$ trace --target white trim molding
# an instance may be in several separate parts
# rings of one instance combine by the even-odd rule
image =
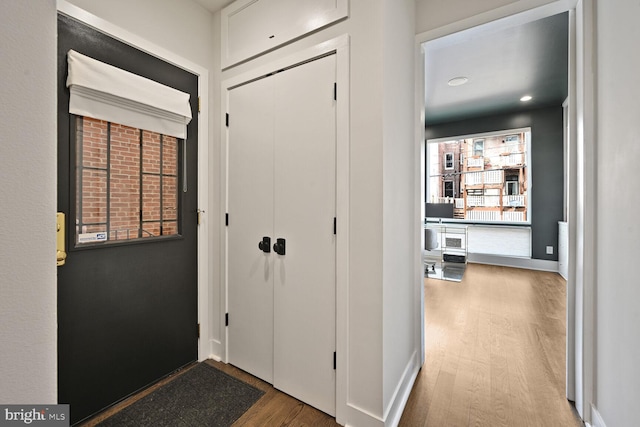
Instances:
[[[520,25],[557,14],[562,13],[575,8],[577,0],[555,0],[550,2],[547,0],[520,0],[509,4],[444,26],[420,33],[416,35],[416,41],[420,44],[427,41],[433,40],[462,31],[478,27],[490,23],[493,29],[498,30]]]
[[[576,266],[569,266],[570,270],[575,268],[576,288],[576,329],[575,334],[576,352],[575,356],[576,380],[576,409],[585,421],[591,422],[590,403],[594,401],[596,371],[595,322],[597,262],[596,252],[597,246],[596,236],[597,226],[597,179],[595,131],[596,108],[595,71],[594,67],[596,46],[595,33],[595,0],[578,0],[576,7],[576,120],[577,124],[576,175],[576,242],[570,242],[570,250],[575,252]]]
[[[419,354],[416,348],[416,351],[412,355],[404,370],[400,381],[399,381],[388,406],[384,412],[385,426],[397,426],[399,422],[406,404],[407,402],[420,369],[419,359]]]
[[[601,415],[595,406],[595,405],[591,404],[591,425],[594,427],[606,427],[606,425]]]

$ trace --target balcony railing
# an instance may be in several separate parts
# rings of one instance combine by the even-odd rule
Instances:
[[[504,175],[503,171],[499,170],[494,170],[492,171],[485,171],[484,174],[484,183],[487,184],[502,184],[503,182],[503,175]]]
[[[482,196],[467,196],[467,207],[500,207],[500,196],[488,196],[484,195]]]
[[[454,204],[454,208],[459,209],[464,209],[464,199],[462,198],[444,197],[440,197],[436,199],[436,203],[443,203]]]
[[[468,158],[467,161],[467,167],[472,168],[483,168],[484,166],[484,158]]]
[[[503,183],[504,172],[501,170],[490,170],[492,171],[476,172],[465,173],[465,184],[469,186],[486,184],[488,185],[499,184]]]
[[[521,211],[506,211],[504,212],[503,213],[503,219],[504,221],[513,222],[524,222],[525,220],[525,212]]]
[[[503,167],[506,166],[512,166],[523,165],[524,163],[524,153],[510,153],[512,154],[501,156],[500,162]]]
[[[473,221],[497,221],[501,220],[499,211],[475,211],[473,210],[466,213],[466,219]]]
[[[512,195],[508,196],[504,196],[503,198],[503,202],[504,206],[515,207],[521,207],[525,206],[525,196],[523,195]]]
[[[483,181],[482,176],[482,172],[470,172],[472,173],[467,173],[465,176],[465,183],[467,186],[478,185],[482,185]]]
[[[508,222],[526,222],[525,213],[521,211],[513,211],[515,212],[508,211],[502,212],[502,219],[500,211],[488,211],[472,210],[466,212],[466,219],[472,221],[500,221],[500,220]]]

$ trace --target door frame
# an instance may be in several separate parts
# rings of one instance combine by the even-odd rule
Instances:
[[[222,202],[219,213],[221,218],[225,218],[228,204],[227,186],[229,161],[227,147],[229,143],[228,129],[224,124],[228,106],[229,91],[233,88],[268,75],[274,72],[299,65],[330,54],[336,54],[336,74],[338,93],[336,104],[336,208],[337,222],[336,249],[336,417],[337,423],[345,423],[348,409],[347,400],[348,356],[347,352],[349,339],[348,324],[349,255],[349,179],[350,149],[349,126],[349,76],[350,38],[348,33],[286,56],[221,82],[220,106],[221,116],[221,144],[220,149]],[[228,329],[225,325],[225,316],[228,307],[227,292],[228,287],[227,262],[228,237],[225,222],[221,221],[220,235],[225,237],[220,240],[221,267],[220,276],[221,283],[219,299],[219,322],[222,330],[220,334],[221,340],[219,344],[223,362],[228,363]]]
[[[213,357],[209,338],[210,334],[209,292],[209,246],[210,236],[206,212],[214,212],[209,205],[209,157],[208,90],[209,72],[204,68],[164,48],[150,42],[84,10],[63,0],[57,0],[57,12],[74,19],[122,42],[173,65],[192,73],[198,77],[198,95],[200,99],[200,118],[198,129],[198,206],[203,212],[197,234],[198,265],[197,269],[198,305],[198,322],[200,326],[200,337],[198,341],[198,361]]]
[[[567,175],[570,183],[567,189],[566,202],[568,209],[569,233],[569,265],[567,287],[567,398],[575,401],[576,408],[584,421],[591,423],[595,396],[595,311],[596,303],[595,280],[597,268],[595,260],[596,236],[596,193],[595,132],[595,79],[593,65],[595,54],[594,24],[595,10],[595,0],[553,0],[545,3],[537,0],[523,0],[437,28],[417,34],[415,40],[416,75],[415,86],[415,123],[416,153],[421,152],[415,167],[416,188],[421,188],[421,194],[416,199],[416,210],[424,219],[424,180],[420,178],[425,174],[424,156],[425,152],[424,105],[424,53],[422,43],[456,33],[481,25],[490,24],[499,25],[508,19],[528,22],[568,11],[570,16],[569,53],[569,111],[571,132]],[[421,343],[421,363],[424,364],[424,288],[422,284],[421,233],[416,233],[416,307],[419,314],[416,340]]]

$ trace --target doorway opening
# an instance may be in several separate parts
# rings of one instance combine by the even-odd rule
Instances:
[[[568,81],[567,85],[571,91],[568,95],[570,99],[572,114],[590,114],[590,104],[586,104],[587,108],[585,112],[584,99],[575,101],[576,82],[583,83],[585,77],[580,77],[581,69],[580,65],[576,65],[576,50],[584,47],[584,34],[577,32],[576,20],[582,21],[584,12],[582,4],[578,5],[577,12],[568,5],[562,2],[554,2],[554,4],[528,11],[524,5],[519,14],[511,15],[504,12],[495,12],[492,19],[485,18],[485,24],[472,27],[463,21],[449,27],[458,31],[451,30],[447,31],[449,37],[442,37],[443,31],[436,30],[418,35],[418,41],[421,45],[424,64],[422,79],[428,78],[429,68],[443,62],[433,60],[434,56],[430,55],[426,45],[430,43],[439,48],[448,48],[464,41],[465,36],[472,35],[478,36],[484,31],[495,33],[506,29],[514,30],[522,24],[526,24],[563,14],[569,22],[567,35],[570,53],[566,56],[571,62],[569,70],[565,71],[564,76]],[[582,383],[575,384],[578,380],[574,378],[575,368],[574,364],[577,356],[573,353],[575,348],[574,341],[576,334],[582,334],[582,328],[579,324],[577,329],[573,323],[575,316],[575,272],[570,269],[567,293],[567,320],[567,357],[566,361],[567,383],[566,393],[569,400],[579,400],[584,403],[582,391]],[[423,158],[421,166],[423,185],[421,192],[421,204],[422,216],[425,217],[425,190],[424,186],[425,170],[425,140],[434,136],[429,133],[430,120],[434,120],[433,124],[439,121],[451,129],[455,121],[468,120],[471,115],[460,119],[451,118],[452,111],[457,109],[467,114],[471,114],[474,107],[478,108],[478,104],[469,103],[465,105],[451,106],[451,111],[444,108],[441,111],[429,114],[428,98],[423,109],[427,127],[423,134],[421,158]],[[584,191],[574,186],[570,188],[564,193],[560,210],[572,205],[573,215],[568,218],[575,220],[575,209],[576,191]],[[564,169],[557,185],[563,187],[563,181],[567,178],[576,179],[576,168],[575,151],[571,153],[573,163],[570,169]],[[575,255],[576,236],[575,232],[576,223],[574,222],[574,231],[570,237],[570,263],[576,262]],[[519,183],[512,178],[505,182],[504,192],[515,192],[521,190],[516,187]],[[447,76],[444,80],[445,86],[448,81],[472,81],[473,79],[461,74]],[[429,97],[429,90],[424,81],[418,81],[417,87],[424,90],[425,96]],[[591,142],[585,141],[580,142],[576,140],[575,129],[572,142],[574,151],[577,143],[581,146]],[[580,402],[576,402],[580,413],[584,416],[584,411]],[[574,387],[580,389],[580,395],[576,398]],[[583,228],[584,224],[579,217],[577,226]],[[556,104],[560,111],[564,98]],[[578,253],[579,256],[588,256],[590,253]],[[476,150],[485,149],[479,143]],[[535,129],[533,129],[534,141],[532,142],[535,147]],[[542,191],[545,186],[538,186],[538,191]],[[590,373],[583,371],[588,380]],[[574,115],[572,126],[576,126]],[[514,105],[523,102],[518,99]],[[452,88],[456,89],[455,85],[449,84]],[[581,174],[578,179],[585,179]],[[570,152],[563,151],[564,155]],[[452,131],[450,135],[456,135]],[[585,137],[590,138],[589,133]],[[587,348],[584,352],[590,352]],[[470,245],[474,245],[471,240]],[[589,91],[588,87],[584,90]],[[424,313],[424,307],[421,312]],[[424,338],[422,333],[421,338]]]

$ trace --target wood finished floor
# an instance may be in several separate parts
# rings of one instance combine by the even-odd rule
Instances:
[[[399,424],[404,427],[427,426],[583,426],[574,408],[565,398],[566,282],[558,274],[475,264],[469,264],[462,282],[458,283],[425,278],[425,363],[419,373]]]
[[[462,282],[458,283],[425,278],[425,322],[426,362],[419,373],[399,424],[403,427],[439,426],[558,426],[567,427],[583,425],[572,405],[564,398],[565,364],[565,318],[566,282],[558,274],[475,264],[469,264]],[[333,418],[275,389],[268,384],[230,365],[210,360],[205,362],[266,392],[260,400],[235,422],[233,426],[338,426]],[[175,375],[103,412],[81,426],[90,427],[132,403],[175,377]]]

